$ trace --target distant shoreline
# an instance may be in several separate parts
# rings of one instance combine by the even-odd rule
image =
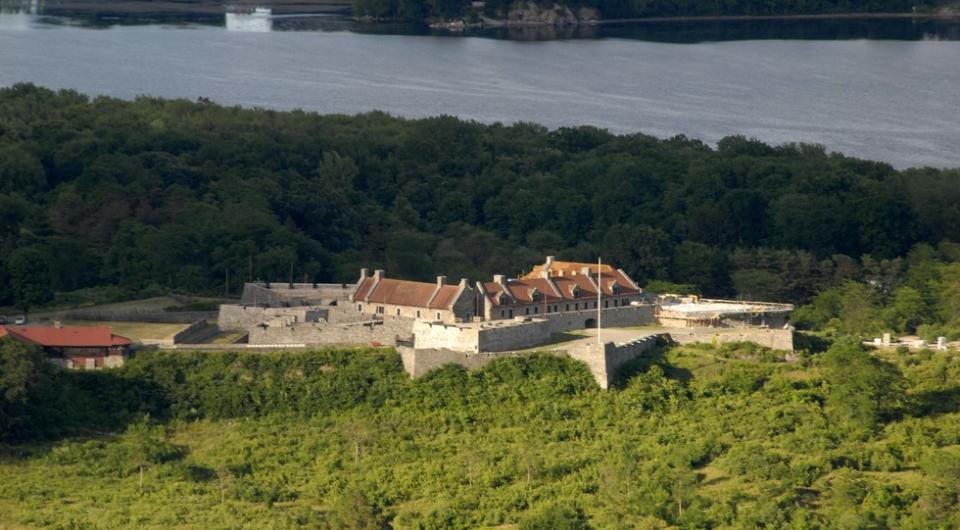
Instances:
[[[91,0],[56,0],[45,3],[44,12],[52,14],[59,12],[80,12],[92,14],[200,14],[211,15],[225,13],[225,6],[269,7],[277,14],[313,14],[320,13],[352,15],[353,2],[348,0],[240,0],[227,2],[220,0],[200,0],[196,2],[185,2],[173,0],[134,0],[114,2],[106,2]],[[645,17],[598,19],[570,22],[557,26],[587,26],[670,22],[731,21],[819,20],[840,19],[917,19],[960,20],[960,12],[920,12],[916,13],[852,13],[773,15],[720,15],[698,16]],[[470,27],[496,28],[501,27],[546,27],[554,24],[526,21],[520,23],[502,19],[485,19],[494,23],[482,24],[470,24]],[[371,24],[406,22],[420,24],[428,21],[385,20],[354,18],[358,23]]]
[[[311,14],[324,13],[350,15],[352,11],[352,1],[336,0],[308,0],[304,1],[288,0],[260,0],[214,1],[202,0],[195,2],[180,2],[173,0],[135,0],[112,2],[99,2],[95,0],[82,0],[78,1],[64,0],[53,0],[44,4],[43,14],[71,13],[98,14],[189,14],[208,15],[225,14],[227,5],[245,7],[267,7],[273,9],[275,14]]]
[[[960,20],[960,13],[946,12],[934,12],[930,13],[847,13],[825,14],[771,15],[722,15],[700,16],[648,17],[579,20],[573,21],[568,20],[557,24],[529,20],[517,21],[498,19],[482,18],[481,22],[467,23],[462,20],[431,23],[430,26],[436,29],[447,29],[453,31],[464,29],[540,28],[553,27],[593,27],[605,25],[632,24],[650,24],[676,22],[737,22],[760,21],[821,20],[883,20],[906,19],[941,20]],[[374,24],[385,22],[380,20],[358,20],[362,22]]]
[[[789,15],[735,15],[680,17],[654,17],[636,18],[602,19],[581,22],[578,24],[597,25],[619,23],[670,22],[723,21],[805,20],[852,19],[906,19],[910,18],[921,19],[960,19],[960,13],[839,13],[837,14],[811,14]]]

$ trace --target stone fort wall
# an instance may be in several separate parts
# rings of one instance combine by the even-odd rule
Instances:
[[[487,352],[499,352],[530,348],[549,342],[552,333],[550,322],[538,319],[526,321],[502,321],[490,323],[463,325],[418,321],[413,324],[412,332],[415,339],[415,347],[422,349],[442,349],[472,353]]]
[[[609,388],[620,369],[628,362],[638,357],[658,344],[658,336],[649,336],[628,343],[620,344],[611,343],[586,345],[569,352],[557,351],[547,352],[556,355],[566,355],[585,364],[588,368],[599,386],[604,389]],[[406,347],[398,347],[405,370],[412,378],[420,377],[431,371],[449,364],[455,364],[470,369],[477,369],[496,359],[524,355],[516,352],[475,352],[455,351],[447,349],[425,349]]]
[[[330,345],[349,345],[377,343],[388,345],[395,345],[397,337],[408,339],[412,332],[413,320],[400,318],[386,318],[382,319],[340,323],[331,323],[323,320],[286,326],[254,326],[249,329],[249,344],[287,344]]]
[[[628,327],[649,325],[655,321],[655,305],[644,305],[608,308],[602,310],[601,323],[602,327]],[[590,327],[596,327],[597,309],[584,309],[586,310],[544,314],[536,316],[546,320],[550,323],[550,333],[560,333],[576,329],[584,329]]]
[[[417,321],[413,326],[412,331],[415,338],[415,347],[423,349],[441,349],[465,352],[499,352],[532,348],[549,342],[552,334],[595,326],[597,317],[596,309],[562,313],[542,314],[534,318],[519,318],[515,320],[501,320],[463,325]],[[602,327],[625,327],[645,325],[653,322],[653,306],[630,306],[602,310]]]
[[[658,345],[663,335],[654,335],[644,337],[630,342],[619,344],[609,342],[602,344],[586,344],[572,349],[567,352],[569,356],[587,365],[599,386],[604,389],[609,388],[621,367]]]
[[[753,342],[761,346],[777,350],[794,351],[793,336],[793,331],[789,329],[743,328],[670,328],[662,330],[669,334],[673,341],[679,344],[690,344],[695,343],[720,344],[735,342]]]

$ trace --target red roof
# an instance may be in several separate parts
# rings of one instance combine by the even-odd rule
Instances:
[[[436,309],[447,309],[453,304],[460,289],[459,285],[443,285],[438,289],[437,284],[384,278],[378,282],[372,277],[367,277],[362,280],[354,295],[354,301],[361,301],[369,298],[368,302],[385,304]]]
[[[598,267],[597,263],[575,262],[568,262],[551,260],[544,264],[534,266],[531,272],[523,276],[521,279],[529,279],[542,277],[542,271],[547,270],[550,277],[561,276],[561,277],[582,275],[583,269],[588,269],[590,275],[596,276]],[[610,264],[604,264],[599,267],[602,274],[606,274],[615,272],[615,270]]]
[[[508,293],[512,298],[506,298],[502,304],[499,299],[504,287],[495,282],[485,282],[481,284],[483,289],[494,305],[507,305],[514,303],[525,304],[532,304],[532,296],[534,289],[541,294],[543,303],[550,303],[560,300],[575,301],[585,299],[595,299],[597,295],[597,290],[595,286],[595,279],[581,274],[576,275],[554,276],[548,279],[544,278],[532,278],[528,276],[522,279],[510,279],[505,281]],[[604,296],[635,295],[641,293],[621,271],[612,268],[601,273],[601,282]],[[619,292],[615,294],[613,288],[616,284],[619,288]],[[575,288],[579,288],[579,298],[575,293]]]
[[[375,279],[371,277],[365,277],[361,282],[354,294],[353,297],[354,300],[364,300],[372,286],[374,285]]]
[[[32,343],[47,347],[92,347],[105,348],[115,346],[125,346],[133,343],[130,339],[112,333],[112,328],[108,326],[80,327],[10,326],[0,326],[0,338],[7,335],[20,341]]]

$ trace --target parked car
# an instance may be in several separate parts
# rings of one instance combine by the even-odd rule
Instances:
[[[14,323],[17,325],[23,325],[27,323],[27,319],[25,317],[21,316],[15,319]]]

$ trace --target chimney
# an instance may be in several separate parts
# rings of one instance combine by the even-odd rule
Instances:
[[[59,329],[61,329],[63,326],[61,321],[57,320],[56,319],[53,323],[53,327]]]
[[[360,280],[362,280],[368,277],[369,277],[369,269],[367,268],[361,268],[360,271]]]
[[[591,269],[589,266],[585,266],[581,268],[580,273],[583,275],[587,276],[591,276]]]
[[[467,288],[469,284],[467,279],[466,278],[462,278],[459,283],[459,287],[462,289],[466,289]]]
[[[446,285],[446,283],[447,277],[443,275],[438,275],[436,281],[436,283],[438,287]]]
[[[499,275],[494,275],[493,280],[494,278],[494,282],[504,287],[506,283],[504,275],[498,274]]]
[[[545,268],[549,268],[555,260],[555,256],[546,256]]]
[[[540,273],[541,278],[542,278],[546,279],[551,277],[551,273],[549,268],[543,268]]]
[[[381,269],[376,269],[373,276],[378,283],[380,281],[384,278],[385,274],[385,270]]]

